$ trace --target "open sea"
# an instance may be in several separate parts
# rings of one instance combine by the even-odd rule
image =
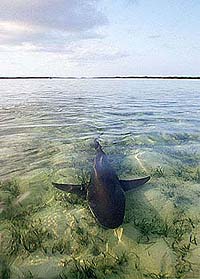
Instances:
[[[0,80],[0,279],[27,279],[88,279],[114,278],[133,279],[200,278],[200,82],[196,80],[106,79],[83,79],[67,80],[61,79],[25,80]],[[97,224],[90,211],[87,202],[75,196],[54,189],[51,183],[88,183],[95,153],[93,141],[98,138],[112,165],[121,179],[128,179],[150,175],[152,179],[140,188],[126,194],[126,212],[123,225],[116,229],[104,229]]]

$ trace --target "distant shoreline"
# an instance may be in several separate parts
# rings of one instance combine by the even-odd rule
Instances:
[[[24,76],[20,77],[0,77],[0,79],[200,79],[200,76],[104,76],[86,77],[63,77],[55,76],[50,77],[46,76],[26,76],[22,77]]]

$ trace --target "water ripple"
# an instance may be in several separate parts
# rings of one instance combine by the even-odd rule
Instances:
[[[11,81],[1,80],[0,117],[0,142],[6,153],[10,149],[16,157],[14,163],[19,158],[27,156],[33,158],[34,153],[41,144],[54,143],[72,143],[78,140],[83,141],[91,140],[95,137],[101,135],[101,137],[112,142],[117,142],[122,144],[126,141],[131,142],[135,135],[141,135],[159,133],[164,134],[171,133],[182,134],[186,133],[191,134],[199,134],[200,130],[200,86],[199,81],[190,81],[174,80],[170,81],[148,80],[57,80],[13,80]],[[26,147],[34,144],[38,145],[36,149],[28,152]],[[5,159],[8,166],[6,171],[9,172],[9,160]],[[4,161],[5,154],[1,154],[0,160]]]

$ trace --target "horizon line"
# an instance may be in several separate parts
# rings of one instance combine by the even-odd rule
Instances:
[[[200,79],[200,76],[151,76],[146,75],[142,76],[84,76],[80,77],[72,76],[6,76],[0,77],[0,79]]]

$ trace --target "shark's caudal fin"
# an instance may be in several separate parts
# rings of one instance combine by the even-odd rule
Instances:
[[[52,185],[56,187],[57,189],[70,193],[72,193],[84,198],[86,197],[86,188],[81,185],[64,184],[54,183],[53,181]]]
[[[129,180],[120,180],[120,183],[122,188],[125,192],[131,190],[135,189],[140,186],[144,184],[148,181],[149,181],[150,177],[151,176],[147,176],[147,177],[137,179]]]

